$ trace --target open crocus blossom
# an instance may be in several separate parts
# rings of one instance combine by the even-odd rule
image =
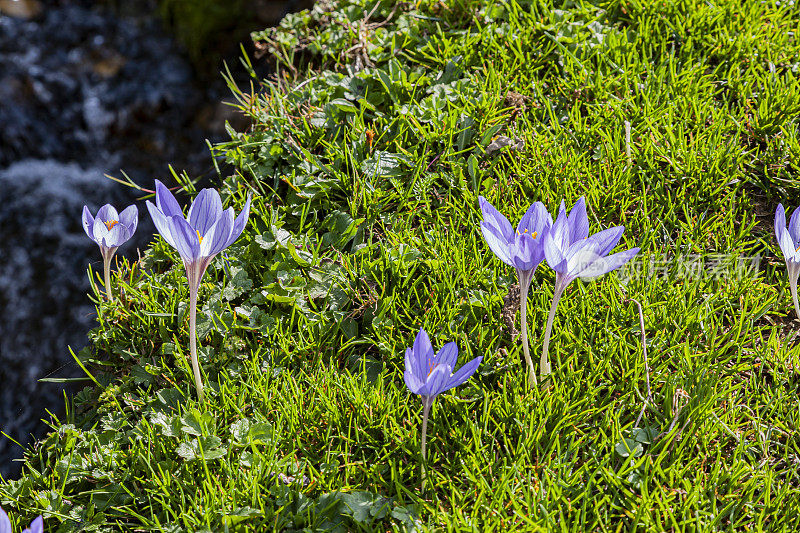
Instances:
[[[800,306],[798,303],[797,284],[800,273],[800,208],[796,208],[791,216],[787,227],[784,207],[780,203],[776,210],[774,225],[776,237],[785,259],[790,286],[791,294],[795,308],[796,314],[800,319]]]
[[[556,273],[556,278],[553,298],[546,326],[540,368],[540,379],[544,379],[551,373],[548,352],[551,330],[558,302],[564,290],[576,278],[589,279],[600,276],[621,267],[640,251],[638,247],[614,254],[607,255],[618,243],[624,231],[624,226],[614,227],[597,233],[589,237],[589,225],[585,202],[582,196],[567,215],[562,201],[557,218],[544,240],[544,252],[548,263]]]
[[[110,267],[111,261],[118,247],[127,241],[134,234],[138,224],[138,210],[135,205],[129,206],[119,214],[112,205],[106,204],[99,209],[96,217],[93,217],[87,206],[83,206],[82,223],[87,236],[97,243],[101,251],[104,263],[104,277],[106,293],[109,301],[114,301],[110,286]]]
[[[1,507],[0,510],[0,533],[13,533],[9,517]],[[20,533],[43,533],[43,519],[41,515],[32,521],[29,527]]]
[[[217,191],[212,189],[202,189],[193,202],[185,219],[176,199],[160,181],[156,180],[155,205],[148,200],[146,204],[157,230],[166,241],[178,251],[184,263],[190,291],[190,352],[196,388],[200,402],[204,398],[202,382],[197,355],[196,336],[196,312],[197,298],[200,282],[209,264],[215,256],[236,241],[243,231],[249,217],[250,199],[249,196],[241,213],[235,219],[233,207],[223,211],[221,199]]]
[[[522,217],[515,232],[505,216],[500,213],[483,197],[479,195],[479,203],[483,216],[483,220],[480,225],[483,236],[490,248],[500,260],[516,269],[520,287],[520,309],[523,352],[529,372],[529,382],[532,387],[536,382],[535,369],[530,356],[527,329],[527,298],[530,286],[535,270],[544,258],[544,235],[549,231],[552,224],[552,218],[545,207],[541,202],[534,202]]]
[[[423,419],[421,433],[421,453],[424,461],[426,457],[426,444],[427,424],[429,412],[435,398],[440,394],[464,383],[473,375],[482,360],[482,356],[478,356],[466,363],[453,374],[458,355],[458,348],[454,342],[446,343],[435,356],[428,334],[421,328],[416,337],[412,348],[407,348],[405,355],[405,365],[404,380],[409,390],[413,393],[421,396],[423,403]]]

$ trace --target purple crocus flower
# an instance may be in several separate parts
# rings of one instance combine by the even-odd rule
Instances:
[[[10,519],[2,508],[0,508],[0,533],[13,533],[11,526]],[[29,527],[20,533],[43,533],[43,519],[41,515],[32,521]]]
[[[236,241],[243,231],[249,217],[250,199],[249,196],[241,213],[235,219],[233,207],[223,211],[221,199],[217,191],[212,189],[202,189],[193,202],[185,219],[176,199],[160,181],[156,180],[155,205],[148,200],[146,204],[157,230],[170,245],[177,249],[184,263],[190,291],[190,352],[196,388],[201,402],[204,398],[203,389],[197,356],[196,337],[196,308],[198,291],[201,280],[209,264],[215,256]]]
[[[798,305],[797,283],[800,272],[800,208],[796,208],[791,216],[787,227],[785,211],[783,205],[779,204],[776,210],[774,225],[776,237],[785,259],[790,286],[791,293],[797,316],[800,318],[800,305]]]
[[[466,363],[453,374],[458,356],[458,349],[455,342],[446,343],[435,355],[428,335],[422,327],[416,337],[412,348],[407,348],[405,355],[405,365],[404,380],[409,390],[413,393],[421,396],[423,403],[423,416],[421,446],[421,451],[424,462],[426,455],[426,446],[427,424],[429,412],[435,398],[440,394],[464,383],[473,375],[482,360],[482,356],[478,356]]]
[[[138,210],[135,205],[131,205],[119,213],[109,203],[99,209],[96,217],[93,217],[87,206],[83,206],[82,223],[87,236],[98,244],[104,261],[104,276],[106,293],[110,302],[114,301],[110,286],[110,267],[111,261],[118,247],[130,239],[135,232],[138,224]]]
[[[536,385],[535,369],[530,357],[527,328],[527,299],[531,282],[535,271],[544,258],[544,235],[549,231],[552,224],[552,218],[545,207],[541,202],[534,202],[522,217],[515,232],[507,218],[496,210],[484,197],[479,196],[479,203],[483,216],[483,220],[480,225],[483,236],[490,248],[500,260],[516,269],[520,287],[520,309],[523,352],[529,371],[529,385]]]
[[[544,237],[544,253],[548,263],[556,273],[554,293],[544,337],[542,357],[540,363],[540,376],[542,380],[551,373],[548,355],[549,343],[553,321],[558,302],[564,290],[576,278],[589,279],[600,276],[621,267],[639,252],[639,247],[614,254],[607,255],[618,243],[624,231],[624,226],[614,227],[597,233],[589,237],[589,225],[584,197],[581,197],[567,215],[563,201],[560,206],[558,216],[551,229]]]

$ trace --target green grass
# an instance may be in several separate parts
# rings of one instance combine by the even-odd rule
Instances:
[[[194,531],[338,530],[597,531],[797,530],[800,525],[800,384],[797,335],[783,262],[773,236],[772,219],[777,202],[794,207],[800,192],[798,12],[791,6],[771,2],[629,1],[589,3],[427,1],[411,4],[375,4],[338,0],[286,18],[280,27],[253,36],[275,61],[277,77],[234,89],[253,126],[216,149],[227,158],[219,183],[227,202],[240,208],[247,193],[255,194],[250,222],[241,239],[209,269],[201,288],[198,327],[208,398],[204,406],[195,401],[187,352],[187,286],[177,253],[158,238],[137,265],[121,263],[114,284],[123,295],[111,306],[95,288],[99,326],[90,332],[91,347],[76,355],[95,381],[71,402],[68,416],[28,452],[21,479],[0,483],[0,502],[21,525],[41,512],[52,531],[137,530]],[[532,201],[542,200],[551,212],[586,195],[592,232],[618,224],[627,226],[620,249],[639,245],[644,272],[625,281],[618,273],[570,285],[559,306],[550,350],[555,384],[551,391],[528,390],[521,349],[502,317],[516,275],[490,253],[480,234],[477,195],[484,195],[515,223]],[[403,353],[421,326],[430,332],[435,348],[455,339],[463,361],[481,354],[484,362],[470,382],[436,399],[429,428],[428,485],[421,491],[419,445],[421,402],[404,388]],[[555,276],[543,265],[534,278],[528,307],[532,353],[537,361]],[[628,297],[643,302],[652,395],[639,428],[633,428],[647,392],[638,312]],[[758,272],[739,275],[730,266],[712,268],[719,258],[761,256]],[[485,148],[497,134],[524,140],[524,148],[486,156]],[[505,102],[508,90],[523,95],[524,109]]]

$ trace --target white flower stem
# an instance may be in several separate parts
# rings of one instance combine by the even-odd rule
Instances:
[[[433,401],[429,401],[423,396],[423,402],[424,406],[423,411],[423,418],[421,432],[421,450],[422,460],[421,483],[421,489],[423,494],[425,489],[426,473],[425,462],[426,464],[426,451],[427,429],[427,425],[429,416],[429,412]]]
[[[636,304],[638,309],[640,330],[641,332],[643,357],[644,363],[646,382],[646,386],[647,390],[645,399],[643,403],[642,409],[634,425],[634,428],[638,428],[641,420],[645,412],[648,402],[652,401],[651,387],[650,383],[649,372],[650,372],[647,355],[647,343],[643,311],[642,305],[638,300],[631,298],[630,301]]]
[[[627,162],[627,166],[630,167],[632,162],[631,153],[631,124],[628,120],[624,121],[625,131],[625,147]]]
[[[190,318],[189,325],[190,347],[190,353],[195,383],[199,401],[204,402],[204,396],[202,381],[197,353],[196,326],[196,310],[197,304],[198,288],[191,285],[195,284],[190,284]]]
[[[111,260],[114,254],[107,254],[103,253],[104,267],[104,286],[107,298],[112,304],[115,300],[113,294],[111,290],[110,275],[110,268]]]
[[[790,284],[790,289],[794,305],[797,318],[800,318],[800,304],[798,303],[798,299],[797,286],[798,278],[795,274],[794,276],[790,274],[789,278]]]
[[[551,368],[548,356],[549,345],[551,336],[552,327],[558,303],[565,287],[562,283],[558,273],[554,289],[554,293],[549,313],[544,336],[542,356],[540,362],[540,379],[543,383],[547,377],[551,372]]]
[[[520,287],[519,288],[521,327],[521,336],[524,356],[528,369],[528,383],[531,388],[535,387],[537,383],[535,367],[530,356],[528,336],[527,319],[527,299],[532,278],[532,276],[524,272],[518,270],[518,275]]]

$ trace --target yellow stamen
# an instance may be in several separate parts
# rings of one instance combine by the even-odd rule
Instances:
[[[120,222],[115,220],[105,221],[104,223],[109,231],[117,224]]]
[[[526,228],[521,234],[517,229],[516,233],[519,235],[522,235],[528,232],[530,230]],[[538,232],[534,231],[531,235],[533,239],[536,239],[538,234]]]
[[[196,230],[199,241],[199,243],[202,243],[203,237],[200,235],[199,230]]]

